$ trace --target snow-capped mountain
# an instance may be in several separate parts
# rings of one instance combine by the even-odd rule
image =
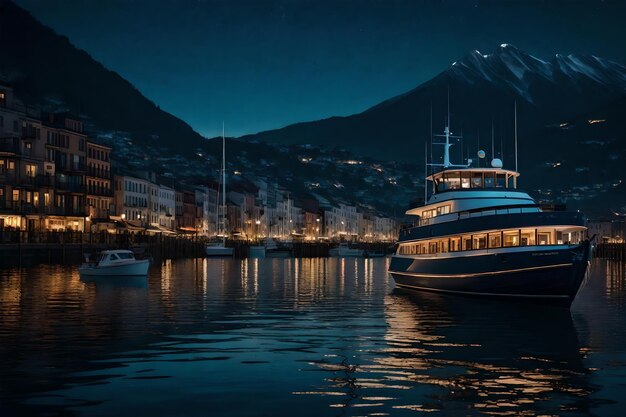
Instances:
[[[516,94],[532,103],[537,101],[537,92],[534,87],[538,84],[551,84],[556,88],[575,88],[581,91],[592,86],[601,89],[605,89],[608,94],[626,91],[626,67],[611,61],[594,56],[583,56],[571,54],[566,56],[558,54],[550,61],[545,61],[520,50],[510,44],[502,44],[494,53],[484,54],[476,50],[469,54],[459,61],[453,63],[451,67],[447,72],[455,80],[472,84],[483,82],[491,83],[505,89],[510,89],[512,93]]]
[[[424,145],[430,137],[431,113],[434,133],[443,131],[449,90],[453,133],[463,134],[464,140],[452,149],[457,162],[474,155],[479,148],[491,151],[493,125],[495,155],[504,159],[505,168],[515,168],[509,164],[513,161],[514,105],[518,108],[519,160],[523,188],[538,190],[536,197],[549,201],[585,200],[598,203],[601,198],[626,200],[619,188],[613,189],[613,184],[622,184],[622,168],[626,155],[626,131],[622,125],[626,109],[626,66],[591,55],[557,55],[548,59],[537,58],[511,45],[503,44],[490,53],[471,51],[432,79],[403,94],[384,101],[359,114],[299,124],[254,135],[248,138],[277,143],[310,143],[329,146],[340,146],[361,155],[415,163],[424,166]]]

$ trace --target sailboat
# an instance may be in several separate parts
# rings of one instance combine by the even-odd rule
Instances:
[[[221,215],[218,226],[218,236],[222,237],[221,241],[210,243],[205,247],[205,252],[207,256],[214,257],[229,257],[233,256],[234,251],[232,247],[226,247],[226,232],[225,228],[226,220],[226,186],[225,163],[225,142],[224,127],[223,125],[222,134],[222,154],[221,177],[222,199],[222,204],[220,208],[219,203],[219,190],[217,199],[218,209],[218,217]]]

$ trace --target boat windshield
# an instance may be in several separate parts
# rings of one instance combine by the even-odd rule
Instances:
[[[440,192],[448,190],[463,189],[490,189],[495,188],[512,189],[516,188],[516,179],[517,174],[511,171],[501,170],[461,170],[459,171],[447,171],[441,172],[432,176],[435,186],[435,191]]]
[[[118,257],[121,259],[134,259],[134,258],[133,254],[129,253],[118,253]]]

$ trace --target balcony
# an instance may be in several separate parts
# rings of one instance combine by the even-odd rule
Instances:
[[[55,183],[53,176],[48,175],[26,176],[18,177],[15,170],[9,170],[5,171],[5,175],[0,175],[0,181],[5,184],[13,186],[15,188],[25,188],[48,187],[54,187]]]
[[[87,175],[91,177],[93,177],[110,180],[111,179],[111,175],[110,170],[97,169],[97,168],[90,166],[87,169]]]
[[[88,186],[87,189],[87,194],[96,196],[109,197],[113,197],[113,190],[109,188],[100,187],[92,186]]]
[[[86,172],[87,170],[86,165],[83,163],[76,163],[72,162],[72,163],[66,165],[64,164],[58,164],[57,162],[56,169],[57,171],[68,172]]]
[[[18,138],[10,137],[0,138],[0,152],[11,153],[17,155],[21,154],[20,143]]]
[[[65,182],[57,180],[55,186],[56,190],[62,192],[82,193],[82,194],[86,193],[86,186],[82,184],[78,184]]]
[[[35,206],[34,204],[18,201],[8,201],[0,200],[0,213],[6,214],[27,215],[35,214],[48,215],[69,216],[86,217],[86,209],[81,207],[76,208],[72,207]]]

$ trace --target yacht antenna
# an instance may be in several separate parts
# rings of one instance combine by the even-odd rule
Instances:
[[[492,115],[492,124],[491,128],[492,138],[492,158],[493,160],[496,156],[495,157],[494,132],[494,119]]]
[[[430,156],[429,154],[431,163],[432,161],[433,149],[432,144],[433,146],[433,116],[432,118],[433,112],[432,100],[431,98],[430,107]]]
[[[477,155],[480,150],[480,129],[478,129],[477,134]],[[480,169],[480,157],[478,160],[478,166]]]
[[[450,115],[450,93],[449,86],[448,84],[447,91],[447,123],[448,127],[451,126]]]
[[[456,139],[462,139],[462,136],[454,136],[450,130],[450,121],[449,98],[449,86],[448,89],[448,97],[447,112],[448,110],[447,124],[444,130],[444,135],[433,135],[439,137],[444,137],[446,142],[440,143],[434,143],[435,145],[444,145],[444,159],[442,164],[428,164],[432,167],[439,167],[446,168],[453,167],[466,168],[470,166],[472,161],[468,158],[467,165],[455,165],[450,162],[450,147],[453,145],[449,142],[451,138]],[[463,153],[461,148],[461,158],[463,157]]]
[[[427,184],[428,168],[428,145],[426,141],[425,143],[425,169],[424,188],[424,204],[426,204],[427,196],[427,192],[428,188]]]
[[[501,145],[500,158],[503,163],[504,161],[504,154],[503,139],[502,132],[500,129],[500,137]]]
[[[515,140],[515,171],[518,172],[518,146],[517,125],[517,104],[515,99],[514,106],[514,111],[515,115],[514,120],[514,126],[515,132],[514,136]]]

